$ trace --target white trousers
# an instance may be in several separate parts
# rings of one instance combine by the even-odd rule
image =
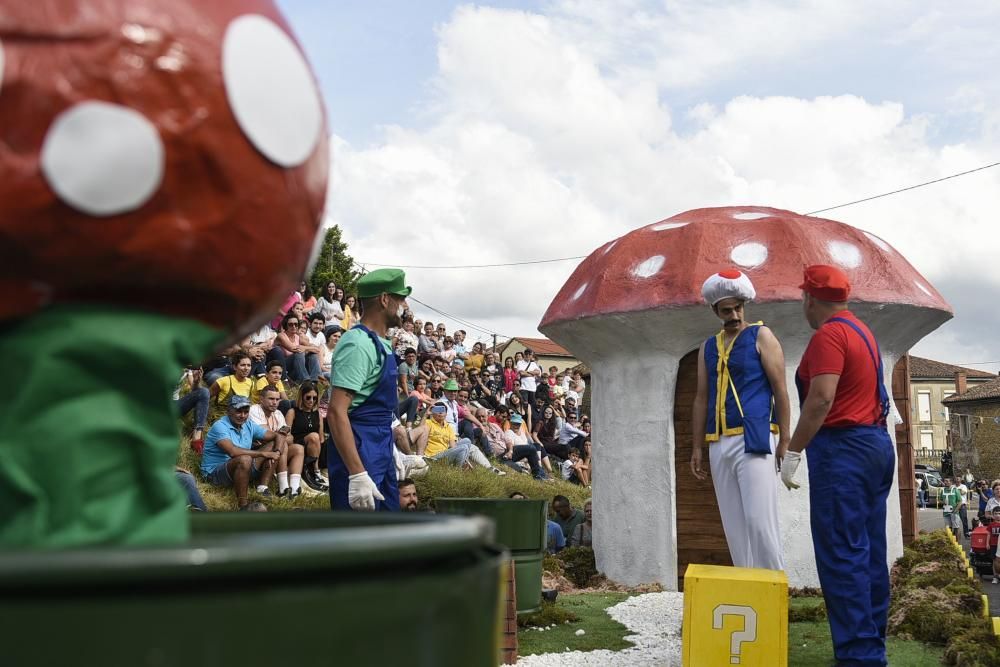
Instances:
[[[778,570],[784,570],[777,505],[778,476],[773,455],[745,454],[743,434],[730,436],[722,436],[719,441],[708,444],[710,466],[723,526],[733,563],[737,567],[760,568]],[[772,433],[772,451],[777,445],[777,435]]]

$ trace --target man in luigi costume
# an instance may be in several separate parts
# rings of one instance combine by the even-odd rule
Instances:
[[[356,285],[362,314],[360,322],[341,336],[332,361],[332,393],[328,413],[328,424],[335,447],[328,454],[331,506],[335,510],[399,510],[399,497],[393,454],[392,418],[397,404],[397,362],[387,332],[389,328],[401,326],[411,288],[405,285],[405,273],[398,269],[378,269],[363,276]]]

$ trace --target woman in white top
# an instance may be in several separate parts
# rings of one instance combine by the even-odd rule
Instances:
[[[344,313],[341,305],[336,297],[337,287],[333,281],[329,281],[325,286],[322,294],[316,303],[314,311],[322,314],[325,320],[325,326],[330,326],[335,324],[339,325],[344,316]]]

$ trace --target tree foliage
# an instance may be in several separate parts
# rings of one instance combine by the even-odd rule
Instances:
[[[319,295],[324,293],[323,286],[331,280],[344,289],[345,294],[353,293],[360,274],[354,270],[355,266],[353,258],[349,255],[346,243],[342,239],[340,227],[335,225],[326,229],[325,236],[320,253],[308,282],[314,294]]]

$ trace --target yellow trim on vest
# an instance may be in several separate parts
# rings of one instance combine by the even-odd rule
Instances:
[[[715,422],[715,429],[713,433],[706,433],[705,442],[710,443],[720,441],[720,427],[722,436],[741,435],[744,431],[742,426],[731,428],[726,428],[727,418],[725,405],[727,393],[731,387],[740,415],[743,416],[742,405],[728,369],[728,359],[736,341],[746,328],[738,333],[726,347],[724,340],[724,328],[716,336],[716,342],[718,354],[717,365],[716,409]],[[772,423],[770,429],[773,434],[778,432],[777,425]],[[751,326],[763,326],[763,320],[748,325],[747,329]],[[773,398],[771,416],[773,417]]]

